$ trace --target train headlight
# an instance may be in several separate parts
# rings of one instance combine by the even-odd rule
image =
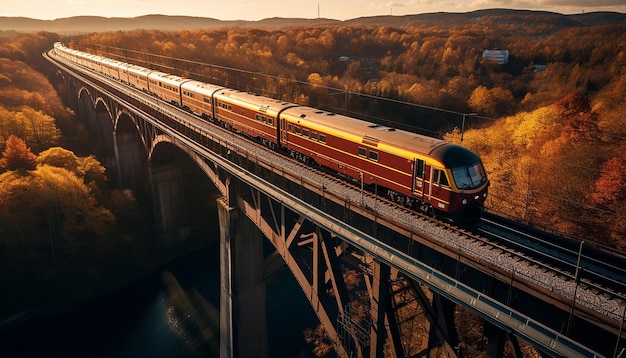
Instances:
[[[481,197],[478,195],[477,195],[473,198],[476,200],[477,200]]]
[[[487,196],[487,192],[484,192],[483,195],[484,198],[488,197]]]
[[[467,203],[467,199],[463,199],[462,202],[463,205],[466,205]]]

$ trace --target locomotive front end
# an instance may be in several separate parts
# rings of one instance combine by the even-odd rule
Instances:
[[[451,192],[447,212],[455,217],[467,218],[474,218],[480,215],[483,210],[488,191],[489,182],[482,162],[476,154],[464,147],[453,144],[449,144],[438,149],[436,155],[446,167],[446,171],[450,180]]]

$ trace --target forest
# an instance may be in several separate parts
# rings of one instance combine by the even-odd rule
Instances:
[[[0,285],[4,293],[0,300],[0,322],[19,313],[37,311],[43,315],[65,310],[106,291],[118,288],[151,269],[162,257],[158,255],[146,255],[155,251],[152,237],[139,222],[146,222],[133,191],[116,188],[108,179],[105,168],[91,152],[87,131],[70,108],[65,107],[50,80],[54,76],[42,56],[58,38],[57,34],[41,32],[36,34],[19,34],[0,38]]]
[[[620,22],[604,24],[600,21],[587,25],[559,21],[532,12],[524,14],[496,14],[465,21],[425,26],[340,26],[294,27],[277,30],[252,29],[186,30],[171,32],[147,31],[99,33],[64,39],[70,47],[146,66],[160,67],[164,71],[366,119],[409,129],[460,143],[478,153],[486,166],[491,184],[487,207],[490,211],[555,232],[623,250],[626,246],[626,115],[624,108],[626,88],[626,25]],[[482,57],[483,51],[490,49],[508,50],[508,63],[500,64]]]
[[[88,134],[71,109],[65,107],[51,83],[55,78],[40,55],[60,39],[71,47],[202,80],[422,132],[462,144],[481,156],[491,181],[486,210],[553,231],[622,250],[626,249],[626,61],[626,27],[623,23],[565,24],[534,17],[532,12],[514,20],[501,14],[448,24],[380,26],[370,25],[333,25],[276,29],[223,29],[170,31],[144,30],[63,37],[50,33],[0,35],[0,285],[16,294],[0,305],[0,317],[40,303],[42,296],[52,302],[65,303],[68,296],[79,295],[86,285],[116,272],[122,278],[124,270],[150,266],[137,258],[152,247],[132,223],[142,220],[135,193],[112,186],[100,161],[90,152]],[[481,57],[485,49],[509,50],[508,63],[499,64]]]

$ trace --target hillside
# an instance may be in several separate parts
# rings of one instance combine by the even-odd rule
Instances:
[[[543,25],[549,24],[558,28],[626,23],[626,14],[609,12],[595,12],[583,14],[569,15],[547,12],[499,9],[490,9],[464,13],[434,13],[399,16],[379,16],[358,18],[342,21],[330,19],[270,18],[257,21],[230,20],[226,21],[210,18],[183,16],[149,15],[131,18],[84,16],[47,20],[40,20],[22,17],[0,17],[0,31],[8,31],[29,32],[46,31],[64,34],[74,34],[96,32],[129,31],[143,29],[173,31],[184,29],[249,28],[277,29],[298,26],[341,25],[356,26],[360,25],[429,27],[434,26],[452,27],[479,21],[492,21],[499,24],[505,22],[510,24],[519,23]]]
[[[278,28],[296,26],[310,26],[314,24],[327,24],[340,23],[336,20],[322,19],[309,20],[305,19],[293,19],[273,18],[256,21],[225,21],[209,18],[182,16],[152,15],[130,18],[111,18],[92,16],[83,16],[57,19],[53,20],[40,20],[21,17],[0,17],[0,31],[10,31],[27,32],[46,31],[64,34],[72,34],[96,32],[127,31],[147,29],[151,30],[174,31],[184,29],[245,28],[255,27],[260,28]]]

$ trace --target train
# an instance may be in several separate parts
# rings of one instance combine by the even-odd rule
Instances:
[[[251,138],[307,164],[320,166],[338,175],[365,186],[395,202],[413,210],[441,216],[457,221],[475,219],[483,210],[488,191],[489,181],[480,157],[465,147],[442,140],[387,126],[339,114],[183,77],[72,49],[57,41],[52,51],[57,55],[71,62],[100,73],[157,97],[200,117]]]

